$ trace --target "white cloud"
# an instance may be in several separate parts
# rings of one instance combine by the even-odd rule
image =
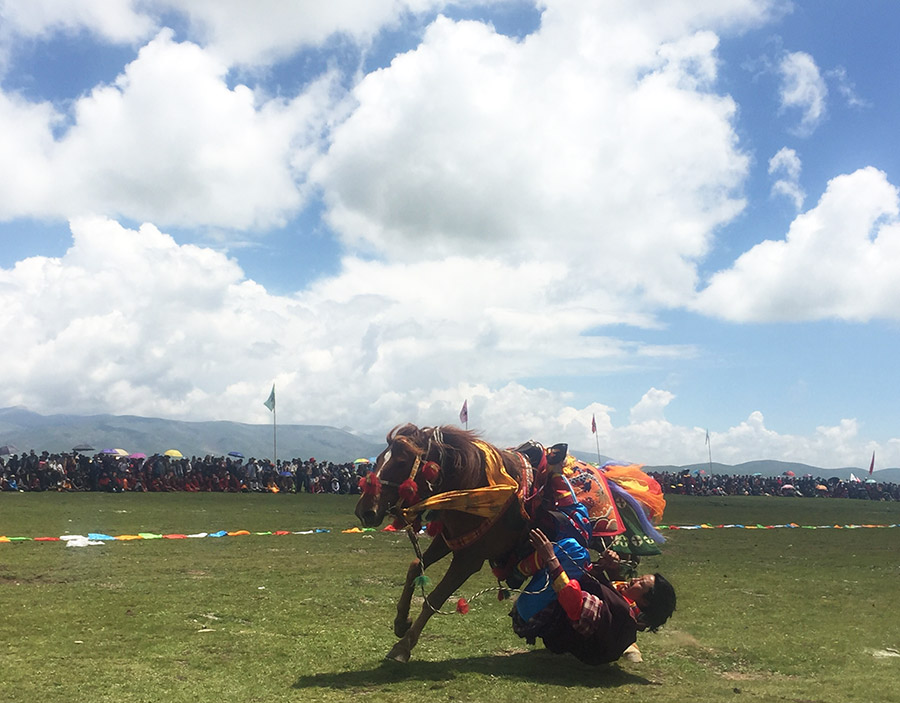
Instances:
[[[496,314],[486,314],[483,325],[474,328],[459,303],[489,292],[494,302],[530,294],[527,276],[518,290],[490,292],[491,276],[475,277],[472,288],[447,300],[447,290],[432,286],[436,269],[409,267],[406,288],[418,293],[419,305],[405,294],[399,281],[377,293],[359,282],[377,270],[354,262],[340,279],[291,297],[275,296],[245,277],[235,262],[212,250],[178,243],[149,224],[132,231],[104,218],[85,218],[72,222],[73,244],[62,258],[31,257],[0,273],[0,337],[17,341],[0,347],[0,366],[6,370],[2,404],[23,404],[39,412],[106,412],[195,419],[219,418],[262,423],[269,418],[262,404],[273,380],[278,384],[280,421],[355,427],[379,435],[400,422],[455,423],[462,399],[468,399],[471,426],[495,443],[509,447],[531,437],[548,444],[565,440],[574,449],[590,452],[596,443],[589,426],[596,416],[601,453],[623,460],[654,464],[702,461],[704,430],[670,424],[663,411],[677,398],[665,389],[650,389],[632,409],[626,425],[614,425],[615,409],[599,403],[573,407],[570,394],[523,386],[512,377],[568,363],[550,347],[572,348],[570,364],[589,357],[596,364],[628,356],[630,351],[609,340],[573,347],[566,326],[530,331]],[[767,456],[827,465],[852,465],[860,453],[852,419],[835,428],[820,428],[812,438],[785,437],[766,429],[758,412],[745,423],[712,436],[715,460],[731,463]],[[888,463],[900,445],[891,445],[878,453]],[[524,305],[541,299],[538,292]]]
[[[782,109],[800,110],[801,118],[796,130],[798,134],[805,135],[812,133],[824,117],[826,112],[827,86],[812,56],[804,52],[794,52],[783,55],[778,68],[781,78],[780,96]]]
[[[697,299],[696,310],[734,321],[791,321],[833,319],[867,321],[874,318],[897,319],[900,314],[900,224],[898,220],[898,192],[883,172],[870,167],[832,179],[816,207],[798,216],[793,222],[785,239],[780,241],[768,240],[757,245],[739,257],[732,268],[715,274]]]
[[[76,33],[82,31],[89,31],[99,38],[114,43],[132,43],[147,37],[154,31],[155,23],[150,17],[138,10],[132,0],[30,0],[23,2],[16,0],[0,0],[0,15],[3,19],[2,33],[6,41],[13,37],[40,38],[56,32]]]
[[[437,19],[417,48],[361,80],[346,104],[327,75],[299,95],[275,98],[226,82],[230,65],[286,55],[295,46],[343,31],[360,42],[416,5],[401,2],[353,5],[360,13],[382,13],[361,22],[326,3],[302,6],[317,19],[307,27],[290,23],[281,4],[245,21],[277,23],[277,29],[239,34],[230,23],[244,3],[190,5],[206,42],[175,42],[166,29],[149,42],[112,85],[98,87],[72,104],[71,114],[0,93],[0,162],[15,164],[0,174],[0,218],[72,217],[73,246],[60,258],[32,257],[0,272],[0,336],[19,339],[32,353],[7,344],[0,351],[0,366],[10,373],[0,401],[46,412],[122,412],[182,418],[269,421],[263,403],[274,377],[279,389],[279,420],[344,425],[380,434],[399,422],[455,422],[462,398],[468,398],[473,425],[501,445],[533,438],[591,450],[590,417],[596,416],[603,454],[644,463],[683,463],[702,458],[704,431],[671,424],[664,413],[677,398],[667,389],[650,388],[619,426],[616,409],[598,402],[578,408],[572,395],[531,386],[521,379],[573,377],[696,353],[690,345],[650,345],[597,334],[611,324],[658,327],[654,312],[693,299],[698,264],[709,251],[715,229],[740,213],[749,160],[735,134],[736,104],[716,91],[718,31],[761,21],[776,4],[745,2],[586,3],[548,0],[541,29],[520,42],[499,35],[483,24]],[[289,296],[271,295],[222,253],[177,243],[165,227],[222,227],[254,231],[286,221],[305,202],[308,175],[324,195],[329,219],[347,250],[339,272]],[[798,218],[785,243],[774,243],[786,278],[805,265],[842,261],[846,252],[814,262],[802,239],[839,248],[841,222],[854,232],[850,253],[877,267],[880,288],[864,305],[898,309],[895,296],[880,302],[893,276],[896,194],[881,173],[864,171],[835,181],[815,209]],[[722,272],[700,298],[700,308],[722,316],[754,315],[760,304],[782,311],[792,294],[760,276],[752,251],[730,272]],[[750,459],[791,444],[754,416],[738,427],[713,435],[736,458]],[[829,463],[852,452],[853,437],[826,427],[803,461]],[[793,315],[822,301],[802,288]],[[136,230],[87,212],[149,223]],[[728,294],[750,289],[749,314]],[[789,177],[794,163],[783,155],[776,163]]]
[[[471,255],[542,261],[567,266],[570,299],[599,289],[599,279],[615,270],[615,287],[602,286],[611,297],[670,305],[689,297],[696,281],[695,261],[706,252],[713,228],[732,218],[743,206],[738,190],[749,163],[739,149],[732,125],[735,107],[731,99],[711,94],[705,89],[714,76],[716,40],[709,32],[666,41],[650,34],[642,43],[623,40],[617,32],[636,33],[640,28],[624,20],[606,26],[589,16],[552,16],[538,32],[520,43],[495,34],[482,24],[437,19],[417,49],[395,59],[389,68],[368,75],[353,92],[359,106],[334,132],[328,155],[312,169],[312,177],[324,189],[329,221],[348,246],[394,259],[440,258],[466,251]],[[565,78],[560,75],[560,62],[566,62]]]
[[[806,195],[799,183],[800,174],[802,169],[802,164],[795,150],[783,147],[769,160],[768,171],[769,175],[779,175],[772,187],[772,195],[786,195],[793,203],[797,211],[801,210]]]
[[[322,2],[318,0],[255,0],[251,3],[239,0],[161,0],[161,4],[186,15],[190,22],[195,38],[227,63],[249,65],[266,63],[288,56],[304,46],[316,46],[339,34],[365,46],[383,28],[395,26],[408,13],[421,13],[442,8],[448,0],[343,0],[339,2]]]
[[[0,138],[0,151],[15,167],[6,170],[0,203],[0,218],[26,216],[63,218],[84,213],[100,213],[179,226],[212,226],[237,229],[283,224],[303,203],[302,182],[309,161],[315,156],[327,111],[333,106],[331,77],[327,76],[309,86],[306,92],[291,100],[273,99],[259,103],[253,92],[242,84],[230,89],[225,82],[226,68],[194,44],[174,42],[168,29],[144,47],[113,85],[99,86],[73,104],[74,124],[57,140],[51,129],[64,119],[48,105],[31,105],[18,98],[0,94],[0,124],[9,127]]]
[[[840,65],[826,73],[827,78],[836,83],[839,94],[843,97],[846,104],[851,107],[856,108],[867,108],[871,107],[870,102],[859,96],[854,84],[849,77],[845,68]]]

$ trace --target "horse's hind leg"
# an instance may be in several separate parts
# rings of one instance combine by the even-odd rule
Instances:
[[[469,577],[480,569],[484,562],[483,558],[477,561],[470,559],[460,559],[458,552],[454,557],[446,573],[440,582],[426,598],[419,616],[401,639],[397,641],[385,658],[403,663],[408,662],[413,648],[417,643],[421,633],[431,616],[440,609],[449,597],[466,582]]]
[[[418,559],[414,560],[409,566],[404,587],[397,605],[397,612],[394,623],[394,633],[398,638],[403,637],[412,625],[412,621],[409,616],[411,602],[415,589],[415,580],[422,572],[426,568],[447,555],[450,551],[443,538],[439,536],[433,540],[424,553],[421,567]]]

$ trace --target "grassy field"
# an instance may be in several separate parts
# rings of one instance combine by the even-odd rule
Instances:
[[[394,640],[391,629],[395,602],[412,550],[405,536],[387,533],[342,534],[355,524],[352,496],[155,494],[0,494],[0,535],[37,537],[98,532],[110,535],[329,529],[316,534],[256,535],[180,540],[139,540],[72,549],[59,542],[0,543],[0,702],[13,703],[164,701],[475,701],[571,700],[868,702],[897,701],[900,673],[900,585],[900,529],[715,529],[670,531],[663,555],[644,564],[667,575],[679,591],[676,616],[657,634],[640,636],[645,661],[591,668],[528,646],[510,631],[507,604],[489,593],[474,600],[470,614],[433,617],[408,665],[381,662]],[[900,505],[831,499],[695,498],[671,496],[665,524],[891,524],[900,522]],[[492,584],[487,568],[459,592],[467,597]]]

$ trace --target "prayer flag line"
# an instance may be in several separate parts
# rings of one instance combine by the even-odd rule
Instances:
[[[321,528],[297,531],[283,530],[251,532],[247,530],[204,532],[189,534],[174,533],[168,534],[142,532],[135,534],[123,534],[114,536],[102,533],[90,533],[86,535],[72,535],[33,537],[0,535],[0,543],[39,542],[65,542],[69,546],[99,545],[108,542],[163,539],[175,540],[180,539],[215,538],[246,536],[271,536],[304,535],[330,533],[331,529]],[[712,524],[705,523],[692,525],[659,525],[656,529],[663,530],[747,529],[887,529],[900,527],[897,523],[889,524],[801,525],[794,523],[770,525],[756,524]],[[355,527],[340,531],[344,534],[360,534],[380,531],[374,528],[364,528]],[[396,532],[396,530],[384,527],[380,532]]]
[[[37,542],[64,542],[69,546],[99,545],[108,542],[163,539],[191,539],[211,537],[215,538],[245,536],[265,536],[306,535],[322,533],[328,533],[332,530],[322,528],[316,528],[308,530],[294,531],[284,530],[253,532],[246,530],[228,531],[224,530],[186,534],[175,533],[167,534],[143,532],[135,534],[123,534],[114,536],[102,533],[90,533],[86,535],[71,535],[36,537],[12,536],[0,536],[0,543],[13,543],[30,541]]]

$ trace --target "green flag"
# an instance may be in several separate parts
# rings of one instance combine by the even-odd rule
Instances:
[[[272,412],[274,412],[275,406],[275,387],[273,383],[271,392],[268,398],[263,404]]]

